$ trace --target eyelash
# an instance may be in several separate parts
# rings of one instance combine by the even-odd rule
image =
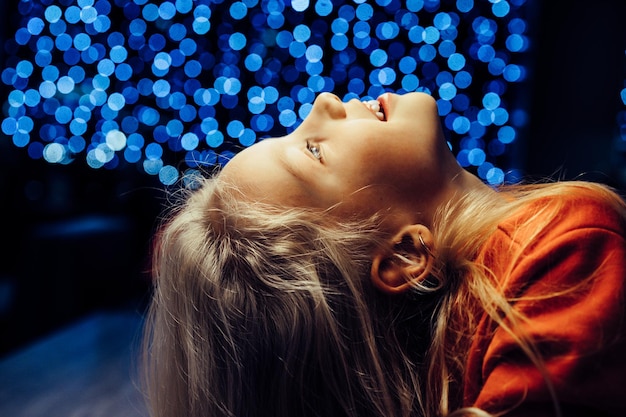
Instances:
[[[306,147],[307,149],[317,160],[322,161],[322,157],[319,146],[315,145],[312,145],[308,140],[306,143]]]

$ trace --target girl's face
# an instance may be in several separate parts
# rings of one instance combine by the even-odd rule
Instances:
[[[461,170],[449,150],[442,134],[436,103],[429,95],[418,93],[402,95],[384,94],[378,100],[385,117],[376,114],[376,109],[354,99],[344,104],[337,96],[323,92],[318,96],[309,115],[295,131],[284,137],[264,140],[240,152],[223,169],[220,176],[239,187],[247,198],[283,206],[329,209],[338,216],[369,216],[377,212],[382,213],[391,225],[420,222],[422,216],[432,214],[448,184]]]

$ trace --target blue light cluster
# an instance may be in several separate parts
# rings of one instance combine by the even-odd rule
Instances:
[[[436,97],[451,146],[460,164],[474,170],[489,184],[500,184],[517,176],[505,156],[528,118],[523,110],[509,100],[510,90],[526,79],[525,54],[529,46],[524,15],[525,0],[411,0],[341,1],[319,0],[245,0],[230,2],[219,0],[21,0],[18,7],[20,27],[5,47],[10,53],[0,78],[9,89],[1,131],[33,158],[63,165],[82,158],[93,168],[114,169],[122,164],[136,164],[168,186],[203,167],[223,163],[239,150],[267,136],[281,135],[296,128],[309,111],[317,93],[332,90],[346,100],[375,98],[384,92],[424,91]]]

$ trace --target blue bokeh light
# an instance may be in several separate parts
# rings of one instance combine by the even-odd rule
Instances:
[[[167,186],[187,177],[186,172],[228,161],[237,151],[269,136],[281,135],[296,128],[309,113],[317,93],[334,90],[343,100],[373,98],[386,91],[398,92],[421,91],[434,95],[445,124],[447,138],[462,165],[475,170],[485,182],[495,185],[507,181],[507,149],[518,140],[523,111],[514,107],[508,95],[528,77],[523,55],[531,46],[524,17],[524,1],[424,0],[357,2],[323,0],[282,2],[185,0],[167,1],[27,0],[28,6],[20,8],[20,22],[8,49],[12,51],[0,76],[8,91],[1,131],[19,148],[27,148],[29,156],[52,163],[67,164],[82,160],[95,169],[109,169],[134,163]]]

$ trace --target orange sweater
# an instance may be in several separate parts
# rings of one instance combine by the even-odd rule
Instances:
[[[558,201],[563,204],[547,231],[532,241],[522,257],[517,259],[513,255],[516,249],[530,241],[529,237],[536,228],[536,221],[521,225],[537,211],[538,205],[558,205],[555,199],[541,200],[502,223],[480,252],[478,261],[492,268],[503,284],[507,295],[524,298],[513,305],[531,319],[521,326],[534,340],[541,353],[560,404],[563,416],[626,416],[626,232],[624,222],[614,210],[585,190],[579,195],[572,195]],[[508,412],[506,416],[555,416],[555,410],[548,386],[542,375],[506,332],[484,316],[471,343],[464,382],[464,406],[475,406],[491,413]],[[571,289],[570,291],[549,299],[540,299],[543,295]]]

